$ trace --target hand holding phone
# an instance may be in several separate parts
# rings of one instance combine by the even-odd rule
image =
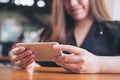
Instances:
[[[51,59],[57,56],[58,56],[62,55],[62,51],[60,51],[53,49],[53,45],[59,45],[59,43],[55,42],[42,42],[38,43],[18,43],[15,45],[19,47],[20,46],[26,47],[24,48],[31,49],[35,54],[35,61],[51,61]]]

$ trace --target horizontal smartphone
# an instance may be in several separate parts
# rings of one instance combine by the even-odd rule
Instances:
[[[17,47],[22,46],[26,48],[27,49],[31,49],[35,54],[35,60],[38,61],[51,61],[51,59],[57,56],[58,56],[62,55],[62,51],[60,51],[53,49],[53,45],[54,45],[58,44],[56,45],[60,44],[56,42],[41,42],[39,43],[17,43],[16,45]]]

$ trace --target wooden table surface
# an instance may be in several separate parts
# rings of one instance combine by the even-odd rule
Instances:
[[[0,56],[0,61],[9,61],[11,59],[7,56]]]
[[[48,67],[36,68],[32,70],[33,69],[29,70],[22,70],[24,69],[20,70],[14,70],[9,67],[0,67],[0,80],[120,80],[120,74],[76,74],[70,73],[61,68],[52,67]]]

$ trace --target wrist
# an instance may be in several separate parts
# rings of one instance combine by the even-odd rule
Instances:
[[[96,56],[95,60],[96,64],[94,70],[95,68],[95,73],[101,73],[102,71],[102,64],[103,66],[102,60],[100,56]]]
[[[106,61],[104,57],[103,56],[99,56],[99,63],[98,61],[99,67],[99,73],[105,73],[106,71],[106,65],[105,61]]]

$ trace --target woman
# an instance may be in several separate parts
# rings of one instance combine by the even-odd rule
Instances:
[[[71,72],[78,73],[120,73],[120,46],[120,26],[119,28],[120,23],[111,21],[104,4],[104,0],[54,0],[53,5],[53,9],[51,27],[48,28],[50,29],[45,29],[42,35],[41,36],[41,41],[45,42],[46,41],[56,41],[63,44],[53,46],[54,49],[59,50],[66,51],[64,52],[70,53],[63,56],[60,56],[53,59],[53,63],[54,62],[58,65]],[[11,52],[12,56],[12,60],[15,65],[25,68],[36,66],[38,66],[34,61],[34,55],[31,50],[25,50],[24,46],[19,48],[14,48]]]

